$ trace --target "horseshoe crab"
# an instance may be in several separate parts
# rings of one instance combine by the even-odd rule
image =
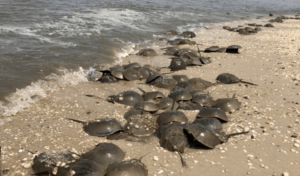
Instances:
[[[183,37],[186,38],[192,38],[196,37],[196,34],[194,32],[190,31],[183,31],[185,32],[181,32],[183,33],[179,35]]]
[[[151,92],[147,92],[141,89],[142,88],[137,88],[144,93],[142,95],[142,96],[144,100],[144,101],[155,100],[160,99],[165,97],[165,95],[161,92],[157,91]]]
[[[140,160],[134,159],[130,159],[132,160],[129,160],[121,162],[116,162],[108,166],[106,176],[148,176],[148,171],[146,167],[141,161],[141,158]]]
[[[138,115],[134,115],[129,118],[124,128],[126,133],[130,134],[137,137],[146,137],[151,135],[154,134],[157,128],[157,123],[156,125],[155,118],[150,114],[136,114]]]
[[[45,173],[45,175],[49,175],[53,173],[55,167],[60,167],[56,165],[58,164],[56,163],[66,163],[70,162],[75,159],[72,155],[72,153],[71,153],[61,152],[63,153],[53,154],[41,153],[34,158],[32,168],[34,172],[38,175],[40,174],[38,173]],[[60,174],[62,172],[60,168],[58,170]]]
[[[208,129],[202,125],[197,123],[193,123],[195,124],[191,124],[186,128],[184,129],[187,133],[191,135],[194,141],[196,141],[201,144],[211,149],[215,148],[215,146],[219,145],[219,144],[227,142],[229,138],[233,136],[238,135],[249,133],[249,131],[245,132],[229,134],[227,135],[223,132],[218,131],[214,130],[214,131]]]
[[[105,168],[109,165],[115,162],[119,162],[123,160],[125,156],[125,154],[122,150],[121,148],[120,148],[116,145],[112,143],[99,143],[95,148],[88,152],[82,155],[81,158],[93,161],[99,165],[101,165],[105,167]]]
[[[264,27],[273,27],[275,26],[269,23],[267,24],[265,24]]]
[[[117,95],[112,95],[107,98],[107,101],[113,103],[117,102],[118,103],[130,106],[134,106],[137,103],[143,100],[142,96],[138,93],[133,91],[127,91],[123,92]]]
[[[137,55],[144,56],[156,56],[157,54],[155,51],[155,50],[148,48],[147,49],[143,49],[139,51]]]
[[[235,93],[232,98],[224,98],[218,99],[216,100],[214,105],[213,106],[213,107],[222,109],[225,112],[230,112],[230,113],[234,112],[234,111],[239,109],[241,105],[241,101],[240,103],[235,97]]]
[[[150,113],[141,109],[137,109],[133,108],[129,110],[124,114],[124,119],[128,120],[130,117],[137,115],[149,114]]]
[[[221,131],[222,129],[222,125],[220,121],[216,118],[197,118],[191,123],[194,124],[200,124],[202,125],[209,130],[214,131]]]
[[[163,124],[167,124],[171,122],[187,123],[188,121],[188,120],[184,113],[180,111],[172,110],[168,110],[170,111],[167,111],[159,115],[156,121],[159,125]]]
[[[204,90],[209,87],[213,85],[211,82],[204,80],[200,78],[192,78],[187,81],[191,84],[192,87],[192,90]]]
[[[176,101],[182,101],[191,100],[192,98],[191,94],[188,92],[190,91],[184,90],[180,91],[171,92],[168,97],[169,97]]]
[[[162,50],[165,50],[165,53],[162,54],[166,55],[174,55],[174,53],[178,50],[180,49],[177,47],[165,47],[167,48],[162,48]]]
[[[172,77],[179,83],[180,82],[184,82],[188,81],[188,77],[185,75],[173,75]]]
[[[70,118],[66,118],[69,120],[79,123],[83,124],[83,130],[88,134],[92,136],[96,136],[101,137],[107,136],[120,131],[123,131],[123,127],[120,124],[116,119],[110,118],[101,119],[97,121],[86,122]]]
[[[105,174],[105,167],[97,164],[93,161],[85,159],[80,159],[76,161],[70,168],[69,174],[73,176],[104,176]],[[76,174],[73,174],[74,173]]]
[[[101,83],[114,83],[120,81],[114,77],[111,73],[108,73],[104,72],[102,76],[99,80]]]
[[[197,103],[196,103],[189,101],[181,101],[180,100],[178,109],[189,110],[199,110],[203,109],[203,106],[202,106]]]
[[[216,79],[217,81],[218,82],[226,84],[240,83],[239,82],[243,83],[257,86],[258,85],[250,82],[242,81],[244,80],[240,79],[236,76],[232,74],[228,73],[221,73],[223,74],[219,74]]]
[[[226,114],[222,109],[216,108],[204,108],[198,113],[196,118],[217,118],[222,121],[227,122],[228,122],[228,118]]]
[[[173,40],[169,40],[167,43],[171,45],[184,45],[185,44],[190,45],[194,45],[197,43],[195,41],[191,41],[188,39],[177,39]]]
[[[169,110],[176,110],[178,107],[178,103],[174,100],[173,99],[168,97],[165,97],[161,99],[160,100],[158,104],[159,109],[162,110],[168,111]]]
[[[218,52],[220,49],[220,47],[216,46],[212,46],[207,48],[203,51],[208,53],[213,52]]]
[[[123,71],[124,71],[123,67],[119,65],[115,65],[115,66],[109,68],[112,76],[113,76],[119,79],[124,79],[123,75]]]
[[[154,103],[156,102],[149,100],[151,101],[141,101],[137,103],[136,104],[134,107],[134,108],[143,110],[149,112],[154,112],[159,110],[158,106]]]
[[[174,57],[174,59],[173,57],[169,67],[171,70],[172,71],[176,71],[186,69],[186,65],[184,61],[180,58],[176,57]]]
[[[142,79],[148,79],[149,76],[154,74],[156,72],[152,70],[151,67],[147,66],[149,65],[144,65],[143,67],[139,69],[139,73],[142,77]]]
[[[236,54],[241,52],[242,51],[242,47],[238,45],[231,45],[227,47],[226,52],[227,53],[235,53]]]
[[[173,78],[170,76],[163,75],[158,77],[153,81],[152,80],[151,85],[153,85],[157,87],[171,90],[177,83],[177,81]]]
[[[180,82],[175,85],[172,90],[172,92],[181,91],[190,91],[188,92],[192,91],[192,86],[189,82],[185,81],[181,82]]]
[[[130,69],[134,69],[134,68],[138,69],[142,67],[141,66],[139,63],[135,62],[131,63],[128,64],[124,65],[123,66],[124,70]]]
[[[170,30],[166,32],[166,35],[178,35],[178,33],[174,30]]]
[[[210,94],[200,94],[193,96],[193,97],[191,101],[197,103],[202,106],[205,107],[211,107],[214,103],[214,101],[211,96],[208,95]]]
[[[96,81],[100,80],[103,74],[102,72],[95,70],[93,71],[89,71],[87,75],[86,76],[89,81]]]
[[[179,125],[175,125],[171,124],[173,125],[167,125],[165,128],[167,129],[162,128],[160,128],[164,130],[160,130],[160,139],[159,141],[161,146],[166,149],[170,151],[177,151],[181,153],[184,153],[185,147],[189,146],[188,145],[188,141],[186,136],[183,130],[184,129],[183,126]]]
[[[129,81],[138,80],[139,80],[143,79],[143,75],[139,74],[141,73],[139,68],[134,68],[130,69],[127,69],[123,71],[124,78]]]

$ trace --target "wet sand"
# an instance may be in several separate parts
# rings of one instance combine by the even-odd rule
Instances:
[[[193,39],[200,44],[201,49],[214,45],[225,47],[234,44],[242,46],[244,50],[241,54],[211,53],[203,53],[203,56],[210,56],[213,63],[200,67],[189,67],[185,70],[178,71],[171,74],[185,74],[190,78],[197,77],[214,82],[218,74],[226,72],[232,73],[246,81],[258,84],[258,86],[252,86],[243,84],[221,85],[211,87],[206,90],[215,99],[235,95],[242,103],[242,107],[237,111],[229,115],[231,121],[223,126],[227,133],[250,130],[249,134],[233,137],[228,142],[218,146],[213,150],[202,150],[188,149],[183,155],[188,167],[183,169],[177,154],[166,150],[160,147],[158,138],[153,137],[146,143],[131,142],[122,140],[109,141],[104,138],[88,136],[82,129],[82,125],[65,119],[72,118],[82,120],[90,120],[107,117],[114,118],[125,125],[124,113],[130,108],[123,105],[109,103],[102,99],[88,97],[84,95],[91,94],[105,98],[110,95],[129,90],[138,91],[137,87],[147,90],[161,90],[167,95],[169,91],[143,84],[142,81],[121,82],[114,84],[104,84],[97,82],[84,83],[74,87],[70,87],[54,93],[30,107],[11,117],[12,121],[1,126],[0,144],[2,148],[2,169],[9,169],[8,175],[28,175],[32,173],[30,169],[24,168],[30,165],[33,157],[32,153],[39,152],[57,153],[63,151],[71,151],[81,154],[91,149],[97,144],[103,142],[111,142],[117,145],[126,152],[125,159],[138,158],[149,152],[151,152],[141,160],[146,165],[151,176],[165,175],[184,176],[203,175],[222,175],[226,176],[241,175],[270,175],[279,176],[286,172],[291,176],[299,175],[300,162],[299,158],[300,146],[300,93],[299,89],[300,79],[300,44],[300,20],[286,20],[282,23],[274,23],[275,28],[266,28],[254,35],[244,36],[221,29],[223,25],[234,27],[252,22],[263,24],[267,23],[267,19],[233,22],[214,25],[201,30],[196,31],[197,37]],[[131,55],[124,59],[123,63],[137,61],[163,67],[168,65],[170,56],[163,56],[161,48],[165,45],[152,47],[158,52],[159,56],[147,58]],[[196,117],[197,111],[183,111],[191,121]],[[197,46],[181,46],[195,49]]]

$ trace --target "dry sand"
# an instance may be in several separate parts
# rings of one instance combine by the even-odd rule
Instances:
[[[23,167],[30,166],[33,157],[32,153],[39,152],[57,153],[63,151],[71,151],[82,153],[91,149],[97,144],[103,142],[111,142],[117,145],[127,153],[125,159],[138,158],[149,152],[142,160],[147,167],[150,176],[161,175],[187,176],[202,175],[219,175],[230,176],[253,175],[257,176],[264,175],[281,175],[285,172],[292,176],[300,175],[300,111],[299,107],[300,99],[300,59],[299,55],[300,27],[300,20],[286,20],[282,23],[274,23],[275,28],[265,28],[255,35],[245,36],[223,30],[221,26],[226,25],[234,27],[238,25],[244,25],[249,22],[266,23],[267,19],[233,22],[214,25],[201,30],[196,31],[197,38],[192,39],[201,44],[201,49],[214,45],[225,47],[234,44],[241,45],[245,50],[240,54],[212,53],[202,55],[212,57],[212,63],[201,67],[188,67],[187,70],[179,71],[173,74],[187,74],[189,78],[198,77],[213,82],[218,74],[225,72],[232,73],[245,80],[258,84],[258,86],[248,86],[244,84],[220,85],[207,89],[214,99],[225,97],[235,94],[242,103],[241,109],[229,115],[231,119],[224,127],[227,133],[250,130],[249,134],[231,138],[228,142],[218,146],[213,150],[201,150],[189,149],[182,155],[188,164],[188,168],[182,168],[179,157],[176,153],[168,151],[160,147],[158,138],[154,137],[147,143],[130,142],[121,140],[115,141],[109,141],[104,138],[88,136],[82,129],[82,125],[65,119],[72,118],[83,120],[90,120],[107,117],[115,118],[124,125],[123,114],[130,108],[119,104],[112,104],[101,99],[97,99],[84,96],[86,94],[91,94],[106,98],[109,95],[118,93],[127,90],[133,90],[138,91],[137,86],[147,90],[161,90],[167,95],[169,91],[145,85],[140,85],[138,81],[116,83],[118,84],[85,83],[56,92],[32,106],[11,117],[12,121],[1,126],[0,144],[2,148],[2,169],[9,169],[8,175],[29,175],[32,171]],[[162,51],[158,49],[164,45],[153,47],[160,55],[149,59],[130,55],[125,61],[138,61],[166,67],[170,61],[167,56],[162,56]],[[195,118],[197,111],[184,111],[191,121]]]

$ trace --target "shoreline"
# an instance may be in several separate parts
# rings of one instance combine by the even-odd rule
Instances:
[[[259,175],[263,173],[267,175],[279,175],[287,171],[290,175],[298,175],[299,161],[299,148],[293,146],[300,138],[299,134],[300,125],[299,99],[300,93],[297,88],[300,81],[299,68],[299,54],[297,43],[300,37],[300,27],[299,20],[286,20],[282,23],[274,23],[275,29],[265,28],[256,34],[247,36],[241,36],[237,33],[225,31],[220,27],[214,26],[195,31],[197,37],[192,40],[202,44],[202,49],[213,45],[226,46],[234,44],[241,45],[244,49],[243,53],[237,55],[222,53],[203,53],[203,56],[211,57],[212,63],[199,67],[189,67],[185,70],[177,71],[173,74],[186,74],[189,78],[198,77],[213,82],[218,74],[224,72],[230,72],[245,80],[256,83],[258,87],[245,86],[244,84],[224,85],[209,88],[210,95],[215,99],[236,93],[237,98],[243,103],[240,110],[230,115],[231,121],[223,127],[228,133],[250,128],[251,134],[232,138],[229,142],[218,146],[213,150],[198,150],[190,149],[182,155],[189,165],[188,169],[182,168],[177,153],[167,151],[159,146],[158,139],[154,137],[147,144],[131,142],[120,140],[112,141],[102,138],[89,136],[82,131],[81,124],[75,124],[65,119],[69,117],[84,120],[90,120],[98,118],[111,117],[115,118],[123,124],[126,122],[122,115],[129,109],[119,104],[112,104],[102,100],[95,100],[83,95],[92,94],[103,97],[127,90],[137,90],[136,81],[105,84],[88,82],[72,87],[65,88],[41,100],[32,106],[11,117],[12,121],[1,126],[3,132],[1,136],[2,156],[2,169],[10,168],[9,175],[21,173],[28,174],[29,170],[23,167],[22,163],[30,162],[33,155],[29,155],[28,151],[48,152],[75,151],[82,153],[87,151],[100,142],[111,142],[121,147],[126,153],[125,159],[138,158],[148,152],[152,152],[143,159],[149,171],[149,175],[194,175],[201,172],[205,175]],[[163,51],[157,49],[161,46],[152,46],[159,55],[152,58],[146,58],[134,55],[130,55],[124,59],[122,63],[138,61],[155,65],[168,66],[170,56],[161,55]],[[139,85],[144,90],[161,90],[166,96],[169,91],[146,85]],[[194,119],[197,111],[184,111],[190,120]],[[228,22],[233,28],[244,22],[240,21],[237,22]],[[292,133],[298,133],[296,138],[290,137]],[[158,156],[159,160],[153,160],[154,156]],[[244,20],[249,22],[254,20]]]

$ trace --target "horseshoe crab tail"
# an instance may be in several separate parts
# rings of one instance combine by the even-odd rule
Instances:
[[[227,137],[228,138],[238,135],[246,134],[250,132],[248,131],[244,131],[246,132],[233,133],[226,135]]]
[[[142,89],[138,87],[139,90],[145,94],[147,92]]]
[[[182,167],[187,167],[187,164],[184,160],[181,154],[182,153],[177,152],[179,156],[181,161]]]
[[[199,48],[199,44],[197,44],[197,47],[200,58],[201,56],[201,52]]]
[[[248,85],[258,86],[258,85],[253,83],[241,80],[240,81],[241,83],[250,84]]]
[[[69,118],[65,118],[67,119],[78,123],[85,124],[86,122],[75,119]]]
[[[145,154],[138,159],[140,161],[146,156],[150,153],[152,152],[149,152]]]
[[[87,97],[92,97],[98,99],[105,100],[107,100],[103,98],[95,95],[89,94],[84,95]]]

